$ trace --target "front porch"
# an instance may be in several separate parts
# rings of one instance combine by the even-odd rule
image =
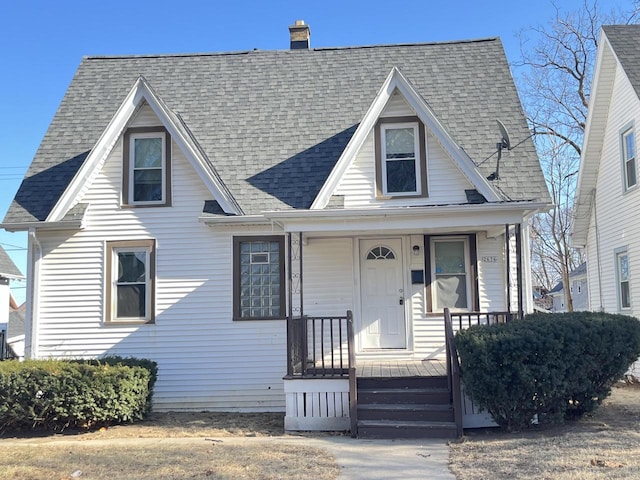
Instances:
[[[358,357],[355,353],[353,319],[351,312],[339,317],[301,317],[288,319],[289,345],[288,374],[285,378],[286,408],[285,430],[323,430],[350,431],[353,436],[372,438],[413,438],[436,437],[453,438],[462,435],[462,429],[495,425],[487,414],[478,411],[469,400],[464,397],[457,354],[453,338],[455,330],[473,325],[487,325],[509,321],[515,316],[508,312],[451,314],[446,308],[443,320],[443,329],[446,333],[446,345],[444,359],[428,358]]]
[[[356,366],[356,378],[378,378],[429,377],[442,377],[447,375],[446,364],[446,360],[434,359],[381,359],[369,360],[358,360]]]
[[[426,218],[410,217],[416,221],[409,230],[394,230],[391,218],[384,218],[374,231],[369,224],[363,229],[308,224],[305,231],[291,232],[295,219],[282,218],[287,240],[288,308],[287,339],[288,355],[285,382],[286,407],[285,428],[289,430],[349,430],[353,436],[418,438],[431,436],[458,437],[465,426],[481,426],[484,421],[468,421],[477,412],[464,398],[453,338],[455,331],[477,324],[484,325],[507,321],[528,311],[531,300],[526,295],[528,280],[523,252],[528,251],[528,237],[521,223],[470,225],[452,229],[440,218],[426,226]]]

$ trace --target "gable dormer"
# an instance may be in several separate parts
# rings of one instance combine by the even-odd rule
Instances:
[[[424,125],[396,90],[392,96],[375,126],[374,131],[375,166],[375,197],[379,199],[428,197],[427,168],[427,157]]]
[[[243,214],[241,209],[199,144],[178,114],[169,108],[154,91],[142,75],[137,80],[70,183],[47,217],[47,221],[57,221],[64,217],[90,187],[120,138],[123,137],[121,206],[171,206],[171,148],[174,143],[195,170],[216,201],[230,214]]]
[[[331,196],[339,196],[344,199],[344,208],[399,206],[418,206],[468,203],[467,191],[475,190],[488,201],[501,201],[502,197],[479,171],[471,159],[453,139],[425,101],[398,69],[393,68],[335,167],[313,204],[312,209],[324,208],[329,205]]]

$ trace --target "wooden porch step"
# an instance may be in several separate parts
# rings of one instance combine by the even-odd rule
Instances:
[[[428,377],[357,377],[357,384],[359,389],[401,388],[405,389],[418,388],[448,388],[448,380],[446,376],[432,376]]]
[[[358,405],[371,404],[448,404],[450,403],[450,394],[447,388],[384,388],[368,389],[358,388]]]
[[[357,415],[359,420],[389,420],[404,421],[443,422],[454,422],[454,414],[453,407],[448,404],[437,404],[433,405],[425,404],[366,404],[364,405],[358,405]]]
[[[422,421],[373,420],[362,420],[358,422],[358,438],[385,439],[393,439],[402,438],[406,439],[423,438],[456,438],[456,426],[454,422]]]

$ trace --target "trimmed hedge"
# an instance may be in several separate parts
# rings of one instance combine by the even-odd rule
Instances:
[[[489,326],[475,326],[457,333],[456,343],[459,353],[465,391],[474,402],[490,413],[499,425],[509,430],[516,430],[528,427],[535,415],[540,423],[559,423],[567,419],[577,418],[594,409],[608,396],[614,383],[622,377],[629,367],[640,355],[640,322],[633,317],[592,312],[575,312],[560,314],[533,314],[509,323]]]
[[[0,431],[40,428],[56,432],[69,428],[88,428],[140,420],[150,411],[153,387],[157,374],[156,363],[147,360],[107,357],[99,360],[80,361],[46,360],[8,361],[0,362]]]

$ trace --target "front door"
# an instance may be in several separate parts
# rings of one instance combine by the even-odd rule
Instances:
[[[388,239],[360,240],[361,305],[361,339],[362,349],[406,349],[406,331],[402,250],[402,240],[398,238]]]

